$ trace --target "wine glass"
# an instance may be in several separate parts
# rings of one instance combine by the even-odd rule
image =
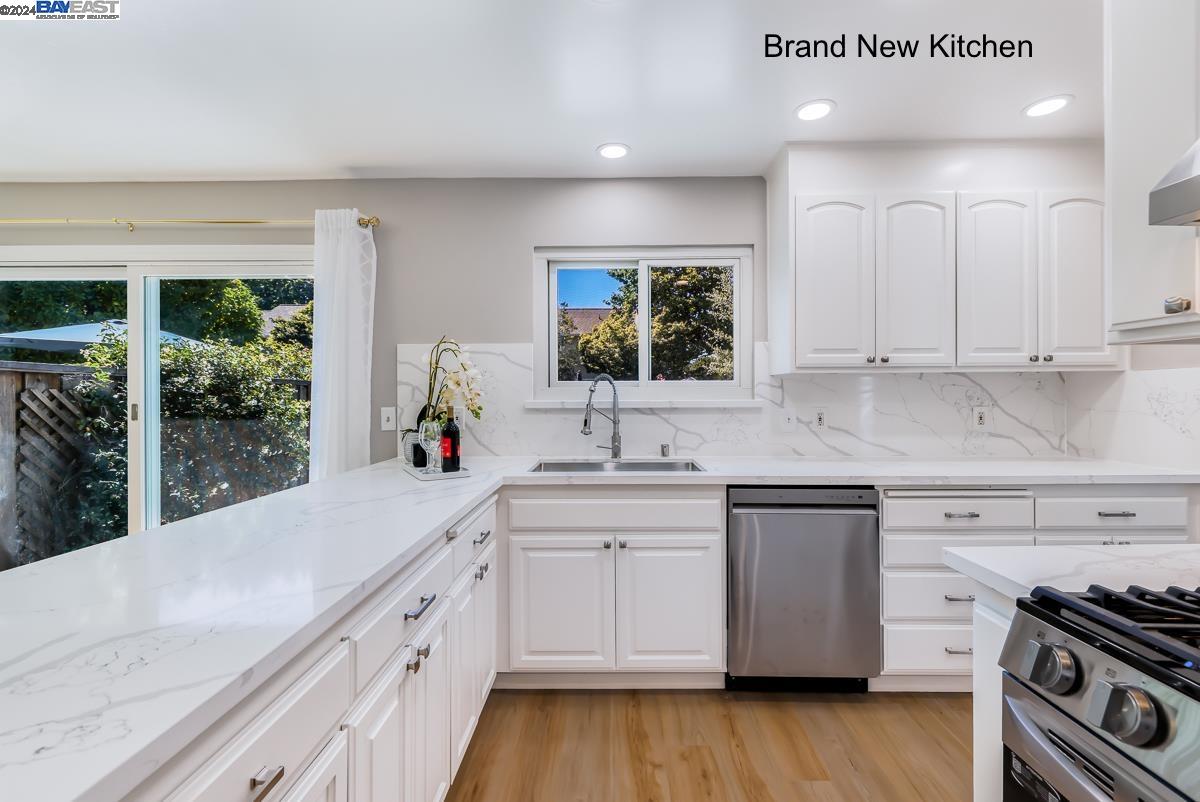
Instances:
[[[427,455],[427,466],[421,473],[428,474],[440,473],[439,469],[435,467],[436,459],[440,453],[442,426],[437,420],[425,420],[420,423],[419,434],[419,442]]]

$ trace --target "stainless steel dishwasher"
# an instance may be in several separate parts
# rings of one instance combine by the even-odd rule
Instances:
[[[880,675],[882,659],[880,611],[880,552],[878,522],[878,491],[868,488],[755,488],[730,488],[728,497],[729,587],[728,673],[731,687],[778,683],[779,679],[843,679],[848,689],[865,690],[866,679]]]

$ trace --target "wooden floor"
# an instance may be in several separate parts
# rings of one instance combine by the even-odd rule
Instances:
[[[892,694],[838,695],[771,695],[717,691],[496,691],[491,695],[448,802],[809,802],[876,801],[883,802],[966,802],[971,799],[971,719],[969,695]]]

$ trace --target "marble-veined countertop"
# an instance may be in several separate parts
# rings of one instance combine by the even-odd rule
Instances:
[[[1156,590],[1175,585],[1191,588],[1200,587],[1200,544],[1164,544],[1160,545],[1121,545],[949,548],[944,550],[944,561],[946,565],[1011,599],[1027,596],[1035,586],[1046,585],[1064,591],[1084,591],[1094,583],[1122,591],[1133,583]]]
[[[989,460],[746,458],[699,457],[705,472],[661,474],[529,474],[536,458],[469,458],[470,478],[420,483],[391,461],[0,574],[0,797],[6,800],[113,800],[136,786],[433,543],[458,518],[505,484],[755,484],[974,485],[1200,483],[1200,475],[1128,464],[1077,459]]]

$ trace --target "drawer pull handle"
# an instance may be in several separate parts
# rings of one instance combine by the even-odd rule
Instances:
[[[414,610],[409,610],[404,613],[404,621],[419,619],[429,608],[434,603],[437,598],[437,594],[435,593],[428,596],[420,596],[421,605]]]
[[[1098,516],[1102,518],[1136,518],[1136,512],[1130,511],[1098,511]]]
[[[479,567],[475,574],[476,580],[482,580],[490,569],[490,563],[485,563]]]
[[[944,515],[946,519],[977,519],[981,517],[980,513],[971,511],[973,512],[956,513],[954,512],[945,512]]]
[[[480,537],[472,541],[473,545],[481,545],[492,535],[492,530],[486,530],[480,532]]]
[[[285,767],[281,765],[272,769],[264,766],[255,776],[250,779],[250,788],[252,792],[257,791],[253,802],[259,802],[267,796],[283,778],[285,771]]]
[[[423,658],[428,659],[430,655],[431,651],[431,642],[424,647],[417,649],[418,658]]]
[[[974,602],[976,598],[974,594],[962,595],[944,594],[944,599],[948,602]]]
[[[947,646],[943,648],[947,655],[973,655],[973,648],[959,649]]]
[[[406,669],[414,673],[414,674],[419,673],[421,666],[421,659],[419,658],[406,664]]]

